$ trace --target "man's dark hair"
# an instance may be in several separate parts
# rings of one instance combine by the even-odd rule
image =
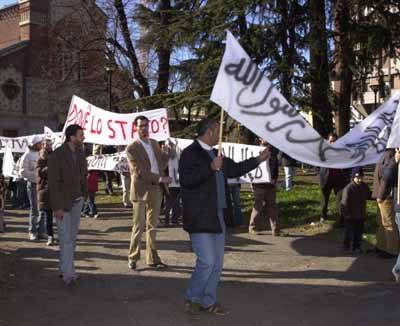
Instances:
[[[208,129],[214,127],[217,123],[218,122],[210,118],[205,118],[199,122],[197,129],[197,137],[200,137],[204,135]]]
[[[67,127],[65,132],[66,142],[69,142],[71,138],[71,136],[76,136],[78,130],[83,130],[83,128],[77,124],[72,124]]]
[[[146,116],[142,115],[138,116],[134,119],[134,124],[136,127],[139,120],[144,120],[148,122],[149,120]]]

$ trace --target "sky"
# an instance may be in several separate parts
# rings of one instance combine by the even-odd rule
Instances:
[[[0,0],[0,8],[4,7],[4,6],[12,4],[17,2],[17,0]]]

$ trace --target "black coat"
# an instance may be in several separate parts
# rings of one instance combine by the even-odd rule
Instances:
[[[297,165],[297,161],[288,155],[283,152],[279,152],[278,157],[279,163],[284,167],[296,167]]]
[[[340,189],[344,188],[350,181],[351,177],[351,170],[349,169],[337,169],[338,173],[338,177],[334,177],[330,176],[330,171],[331,169],[322,167],[324,168],[320,168],[320,173],[319,177],[320,181],[320,186],[321,190],[323,188],[329,183],[332,185],[334,185]]]
[[[201,146],[196,139],[191,145],[184,149],[181,155],[179,163],[179,171],[183,209],[183,226],[184,230],[190,233],[221,233],[222,231],[218,216],[217,201],[217,187],[215,173],[211,168],[212,159],[209,155]],[[253,158],[237,163],[230,159],[225,157],[223,163],[222,171],[223,171],[225,178],[237,178],[256,168],[259,163],[257,158]]]
[[[352,181],[344,188],[342,196],[341,205],[343,214],[345,219],[359,219],[366,220],[366,210],[367,200],[371,199],[371,192],[367,184],[364,182],[358,185]]]

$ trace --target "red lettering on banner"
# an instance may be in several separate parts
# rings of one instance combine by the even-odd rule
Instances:
[[[70,122],[74,121],[75,118],[76,120],[77,110],[78,110],[76,104],[74,104],[72,109],[67,118],[67,124],[66,122],[67,126]]]
[[[90,133],[95,134],[96,132],[96,130],[94,128],[94,120],[95,116],[92,116],[91,124]]]
[[[79,110],[77,114],[76,124],[79,124],[77,125],[82,126],[83,116],[83,110]]]
[[[84,119],[82,127],[85,131],[86,130],[86,126],[88,122],[88,118],[91,113],[91,109],[89,105],[88,109],[89,110],[85,112]]]
[[[112,120],[108,120],[107,123],[108,128],[112,133],[112,135],[109,135],[110,140],[111,139],[114,139],[116,135],[115,131],[111,125]]]
[[[96,131],[97,129],[97,134],[101,134],[102,130],[102,121],[100,117],[97,122],[97,127]]]
[[[162,126],[165,132],[167,132],[168,120],[166,117],[161,117],[161,120]]]
[[[115,123],[120,124],[124,140],[126,140],[125,125],[128,123],[125,121],[120,121],[116,120]]]
[[[150,123],[151,128],[151,132],[154,134],[159,132],[160,128],[159,123],[157,120],[152,120]]]
[[[136,132],[137,134],[137,129],[135,123],[134,125],[134,121],[132,121],[131,135],[131,139],[134,139],[135,137]]]

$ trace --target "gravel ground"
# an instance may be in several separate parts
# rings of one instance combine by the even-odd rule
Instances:
[[[373,256],[347,257],[342,255],[338,241],[328,234],[309,235],[304,233],[301,228],[289,230],[289,236],[274,238],[267,232],[261,235],[250,235],[243,230],[229,234],[227,238],[224,272],[219,291],[219,299],[230,312],[228,316],[213,316],[203,313],[196,317],[188,316],[184,311],[183,294],[194,265],[194,256],[191,252],[187,234],[180,228],[160,228],[158,235],[160,256],[170,267],[165,271],[157,271],[147,268],[143,260],[139,262],[137,272],[127,269],[127,252],[129,244],[131,224],[130,210],[115,207],[102,207],[99,220],[82,218],[76,257],[77,269],[81,277],[78,284],[66,288],[57,276],[57,247],[47,247],[44,242],[30,242],[27,238],[27,213],[23,211],[10,211],[6,218],[8,225],[7,233],[0,235],[0,326],[41,326],[54,324],[58,326],[147,325],[286,325],[360,325],[365,326],[400,325],[400,311],[397,307],[400,300],[400,287],[393,282],[390,271],[395,261],[378,259]]]

